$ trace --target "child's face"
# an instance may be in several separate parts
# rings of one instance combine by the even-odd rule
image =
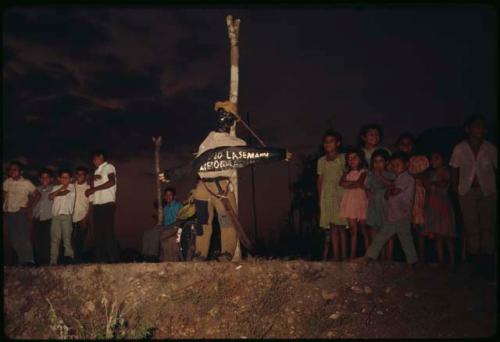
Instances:
[[[442,165],[443,167],[443,157],[438,153],[434,153],[431,155],[430,164],[431,162],[431,167],[435,169],[440,168]]]
[[[395,159],[390,162],[391,166],[391,171],[398,175],[406,171],[408,165],[403,160],[399,159]]]
[[[76,174],[76,179],[78,183],[78,184],[82,184],[86,182],[87,173],[85,171],[79,170]]]
[[[373,129],[368,129],[363,139],[365,141],[365,145],[373,146],[377,146],[379,144],[380,140],[380,135],[379,130],[371,128]]]
[[[386,166],[386,160],[381,156],[375,156],[373,160],[373,170],[376,171],[381,172],[385,170]]]
[[[45,173],[42,173],[39,179],[41,184],[45,187],[49,186],[52,182],[52,178],[49,174]]]
[[[411,139],[409,138],[404,138],[399,142],[398,147],[399,151],[406,153],[411,153],[413,150],[413,143]]]
[[[95,167],[99,167],[103,162],[104,164],[104,157],[101,155],[96,155],[92,157],[92,162]]]
[[[326,153],[328,153],[335,152],[340,144],[341,143],[337,142],[336,138],[332,136],[326,136],[324,139],[323,143],[323,147]]]
[[[21,176],[21,172],[19,166],[15,165],[11,165],[8,170],[8,173],[9,177],[16,179],[20,177]]]
[[[467,132],[471,138],[482,139],[484,136],[486,132],[486,128],[483,121],[481,120],[476,120],[467,130]]]
[[[348,164],[351,169],[358,169],[361,162],[360,158],[359,157],[356,153],[350,153],[348,156]]]
[[[174,195],[171,191],[167,191],[164,196],[164,200],[168,203],[171,203],[174,199],[175,196]]]
[[[71,180],[71,176],[67,173],[63,173],[62,175],[58,177],[59,182],[64,186],[66,186],[70,184]]]

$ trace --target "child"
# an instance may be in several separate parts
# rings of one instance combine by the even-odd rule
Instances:
[[[420,261],[424,262],[424,253],[425,241],[422,229],[425,220],[424,217],[424,210],[426,194],[426,190],[424,185],[425,177],[425,172],[429,166],[429,162],[427,157],[423,155],[416,155],[415,150],[415,139],[411,133],[406,132],[401,134],[396,143],[397,149],[401,152],[406,153],[409,157],[409,165],[408,170],[415,180],[415,191],[414,202],[412,210],[412,226],[417,236],[419,257]]]
[[[72,228],[72,217],[75,201],[75,185],[71,184],[72,171],[65,169],[59,171],[58,182],[59,180],[60,185],[54,187],[53,192],[49,194],[49,199],[53,200],[53,204],[51,230],[50,262],[51,266],[57,264],[61,239],[62,238],[64,250],[65,261],[69,263],[73,263],[74,257],[74,253],[71,244]]]
[[[360,228],[364,239],[365,249],[367,249],[369,244],[369,237],[366,228],[366,220],[368,201],[364,187],[366,177],[367,173],[364,167],[364,156],[362,152],[358,150],[352,150],[346,153],[346,162],[347,172],[344,173],[339,183],[345,189],[340,206],[340,218],[347,218],[351,233],[351,260],[355,259],[357,246],[357,236],[358,228]]]
[[[480,267],[484,264],[490,266],[494,270],[494,256],[497,250],[495,243],[497,208],[497,177],[498,173],[497,154],[497,147],[484,139],[486,132],[486,123],[484,117],[474,116],[467,119],[464,125],[468,138],[455,146],[450,161],[453,189],[458,195],[463,218],[464,226],[465,247],[468,255],[475,266]]]
[[[370,237],[373,238],[376,232],[382,228],[384,223],[384,213],[386,205],[386,200],[384,199],[384,195],[388,187],[393,186],[394,174],[387,171],[387,166],[390,155],[384,149],[378,149],[372,154],[370,167],[371,169],[368,173],[365,185],[367,192],[368,201],[367,218],[367,225],[369,228]],[[385,254],[385,259],[388,260],[392,259],[393,243],[393,238],[391,238],[386,245]]]
[[[91,187],[90,186],[87,181],[88,170],[82,166],[76,167],[75,193],[75,205],[73,215],[72,217],[73,227],[72,241],[74,250],[75,260],[77,262],[81,262],[83,255],[85,239],[88,231],[88,226],[91,204],[94,196],[86,197],[84,192]]]
[[[444,158],[442,154],[438,152],[434,152],[431,156],[431,163],[432,169],[428,180],[426,184],[428,196],[428,201],[425,213],[425,223],[423,231],[424,235],[431,238],[435,238],[437,255],[439,264],[443,264],[443,240],[446,240],[449,258],[449,263],[453,266],[455,259],[454,242],[453,240],[456,235],[455,224],[455,216],[452,204],[448,194],[450,183],[450,171],[444,164]]]
[[[12,161],[8,167],[8,177],[3,183],[3,210],[10,240],[13,248],[17,255],[19,263],[24,266],[34,266],[33,251],[30,236],[30,228],[29,217],[31,217],[31,211],[35,202],[40,195],[31,181],[27,180],[22,176],[23,166],[19,161]]]
[[[35,204],[33,213],[34,239],[34,247],[35,261],[37,265],[47,265],[50,261],[50,229],[51,225],[53,201],[48,198],[53,189],[53,178],[52,171],[48,169],[42,169],[39,174],[39,180],[41,185],[37,186],[37,190],[40,194],[39,200]]]
[[[324,229],[326,234],[325,245],[323,259],[326,260],[328,252],[328,244],[331,237],[331,243],[335,262],[339,260],[339,236],[341,243],[341,251],[342,259],[346,259],[346,236],[345,232],[346,220],[339,216],[340,204],[342,198],[343,190],[339,183],[343,173],[345,165],[345,158],[343,154],[339,153],[342,139],[340,134],[332,130],[328,130],[323,137],[323,148],[326,154],[317,160],[317,183],[320,211],[320,227]]]
[[[387,151],[390,156],[391,151],[388,149],[379,145],[383,138],[383,131],[381,126],[377,124],[367,124],[361,128],[359,136],[359,144],[361,148],[364,153],[366,165],[370,165],[371,157],[373,152],[377,149],[383,149]]]
[[[414,195],[415,181],[412,176],[408,174],[408,157],[405,153],[397,152],[390,157],[391,168],[396,176],[394,186],[389,188],[386,192],[385,197],[387,201],[384,226],[376,234],[364,257],[361,257],[358,261],[364,263],[377,259],[378,255],[388,239],[397,234],[409,265],[412,266],[417,262],[417,256],[411,233],[411,218],[413,199]]]

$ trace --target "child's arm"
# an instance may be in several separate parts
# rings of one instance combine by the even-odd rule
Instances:
[[[346,174],[343,175],[339,183],[340,185],[341,186],[347,189],[362,188],[364,188],[364,184],[366,177],[366,172],[363,172],[356,181],[349,181],[345,180],[345,178]]]
[[[62,186],[62,187],[55,191],[49,194],[49,199],[52,200],[56,197],[59,196],[64,196],[70,192],[71,191],[67,189],[67,186]]]
[[[33,201],[32,206],[35,207],[37,205],[41,198],[41,193],[37,190],[39,189],[35,190],[33,197]]]
[[[115,177],[115,173],[109,173],[108,176],[108,181],[96,187],[91,188],[86,190],[85,193],[85,194],[87,197],[98,191],[102,190],[107,189],[115,185],[116,183]]]

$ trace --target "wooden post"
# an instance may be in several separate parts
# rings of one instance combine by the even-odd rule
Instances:
[[[161,182],[157,176],[156,178],[157,196],[158,210],[157,214],[158,218],[157,224],[159,225],[163,225],[164,221],[163,215],[162,200],[161,186]],[[160,169],[160,150],[162,139],[161,135],[157,137],[152,137],[152,140],[155,146],[155,174],[157,175],[161,172]]]
[[[226,22],[228,30],[228,34],[230,45],[230,79],[229,100],[236,105],[236,109],[238,106],[239,68],[239,48],[238,50],[240,21],[239,19],[233,20],[233,15],[228,15],[226,18]],[[235,214],[238,214],[238,179],[237,172],[236,169],[230,180],[234,187],[234,191],[236,202]],[[238,240],[235,254],[233,260],[237,261],[242,259],[241,258],[240,244]],[[230,134],[232,136],[236,136],[236,123],[231,127]]]

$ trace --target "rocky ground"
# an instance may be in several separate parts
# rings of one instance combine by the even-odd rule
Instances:
[[[366,266],[350,263],[287,261],[247,261],[239,263],[196,262],[188,263],[143,263],[104,265],[80,265],[37,268],[4,267],[4,332],[9,338],[24,339],[67,338],[293,338],[435,338],[484,337],[496,334],[497,308],[497,284],[471,277],[467,268],[463,266],[453,273],[445,269],[427,266],[419,269],[415,275],[408,278],[404,276],[404,265],[397,263],[388,264],[376,263]]]

